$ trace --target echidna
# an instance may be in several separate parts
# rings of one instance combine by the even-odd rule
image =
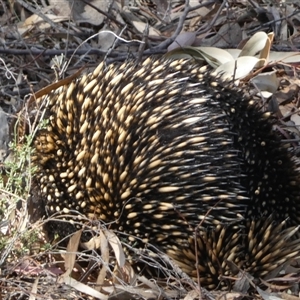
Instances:
[[[200,68],[188,60],[171,60],[150,58],[138,66],[133,62],[126,62],[121,65],[101,63],[94,71],[75,80],[70,84],[61,87],[38,101],[45,110],[49,122],[47,128],[39,130],[35,138],[33,162],[39,167],[35,177],[35,188],[45,203],[47,216],[55,213],[72,214],[76,211],[91,219],[98,219],[109,224],[111,228],[128,235],[128,243],[142,249],[150,244],[169,255],[186,272],[194,278],[199,271],[202,284],[209,288],[214,288],[218,285],[219,275],[231,274],[226,261],[232,261],[239,267],[260,277],[300,253],[299,242],[292,238],[300,221],[300,191],[298,175],[288,152],[281,144],[280,139],[272,129],[273,122],[270,114],[259,109],[254,99],[229,81],[224,81],[204,68]],[[199,255],[199,268],[195,271],[195,252]],[[67,225],[61,225],[55,228],[63,235]],[[197,252],[193,238],[196,229]]]

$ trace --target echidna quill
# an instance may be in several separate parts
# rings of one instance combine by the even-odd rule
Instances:
[[[74,210],[91,219],[110,223],[110,228],[128,235],[127,243],[142,250],[150,244],[170,256],[181,269],[195,279],[199,273],[203,287],[212,288],[219,286],[220,275],[232,275],[226,261],[232,261],[240,268],[260,277],[299,254],[300,246],[295,237],[300,220],[299,175],[289,154],[272,128],[273,120],[270,114],[261,110],[253,98],[237,87],[187,60],[171,60],[150,58],[137,65],[132,62],[126,62],[121,65],[101,63],[92,73],[85,75],[39,99],[38,103],[45,109],[49,122],[46,129],[39,130],[35,138],[33,160],[38,167],[34,180],[38,198],[44,200],[47,216],[55,213],[72,214]],[[63,236],[74,225],[63,223],[54,228]],[[197,227],[197,252],[193,238]],[[198,256],[199,267],[195,268],[195,252]]]

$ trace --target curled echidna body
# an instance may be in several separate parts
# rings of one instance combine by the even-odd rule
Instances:
[[[39,131],[35,137],[33,162],[40,168],[35,176],[35,189],[39,197],[44,200],[48,216],[56,213],[71,214],[74,210],[91,219],[98,219],[109,224],[111,228],[128,235],[128,242],[139,249],[151,244],[169,255],[190,275],[196,276],[193,237],[197,227],[198,239],[199,271],[205,285],[213,289],[218,283],[218,275],[226,273],[225,260],[231,260],[241,267],[260,276],[298,254],[299,248],[291,237],[300,221],[300,208],[298,176],[287,150],[281,145],[280,140],[272,130],[272,120],[269,113],[261,111],[253,99],[229,82],[224,82],[187,60],[163,60],[147,59],[139,67],[130,61],[120,65],[105,66],[102,62],[93,72],[75,80],[70,84],[61,87],[38,101],[45,110],[49,122],[47,129]],[[276,241],[279,253],[273,256],[267,248],[271,241]],[[56,229],[64,236],[72,225],[60,225]],[[256,254],[261,250],[260,258],[254,263]],[[286,240],[285,244],[280,244],[281,239]],[[260,249],[262,241],[266,248]],[[281,256],[286,252],[286,260]]]

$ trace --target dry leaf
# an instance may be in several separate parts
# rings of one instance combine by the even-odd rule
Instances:
[[[101,241],[100,245],[101,251],[101,255],[103,262],[102,267],[98,275],[96,283],[100,290],[103,284],[106,277],[106,274],[109,263],[109,249],[107,240],[105,235],[101,229],[100,232],[100,237]],[[97,289],[98,291],[98,288]]]
[[[65,266],[66,272],[62,275],[68,277],[71,273],[74,267],[75,262],[76,258],[76,253],[78,249],[79,244],[82,232],[82,230],[78,230],[72,235],[68,243],[65,255]]]
[[[126,261],[124,251],[121,243],[118,237],[111,231],[106,231],[105,233],[108,241],[113,250],[115,254],[115,256],[120,267],[123,267]]]

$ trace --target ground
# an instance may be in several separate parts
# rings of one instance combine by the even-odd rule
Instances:
[[[233,74],[241,86],[259,89],[263,105],[278,117],[277,130],[281,132],[284,143],[288,144],[296,163],[299,155],[299,82],[300,16],[300,5],[273,0],[271,5],[266,5],[261,1],[198,1],[194,0],[132,1],[56,1],[0,0],[0,159],[2,174],[0,181],[0,299],[108,299],[159,299],[208,299],[241,297],[249,294],[249,281],[241,285],[236,293],[207,292],[203,290],[201,295],[198,283],[173,278],[170,282],[154,282],[132,274],[130,267],[126,265],[125,270],[108,273],[102,262],[109,262],[109,253],[117,257],[117,262],[122,265],[123,253],[120,247],[109,247],[106,240],[107,232],[100,234],[102,257],[95,255],[93,251],[74,254],[78,249],[79,233],[70,240],[66,253],[46,237],[42,229],[45,220],[28,220],[32,210],[27,204],[34,167],[30,163],[31,142],[38,124],[43,127],[42,121],[34,119],[33,105],[35,97],[47,94],[55,82],[59,84],[64,79],[95,68],[104,58],[107,63],[129,59],[140,60],[151,55],[191,56],[204,64],[230,72],[228,66],[238,66]],[[299,277],[292,275],[298,271],[289,267],[287,277],[270,283],[260,282],[260,288],[252,288],[251,297],[264,298],[269,297],[271,291],[283,298],[288,292],[297,295]],[[120,271],[125,281],[117,281],[114,277]],[[237,55],[246,56],[245,60],[237,59]],[[137,278],[139,285],[133,283]]]

